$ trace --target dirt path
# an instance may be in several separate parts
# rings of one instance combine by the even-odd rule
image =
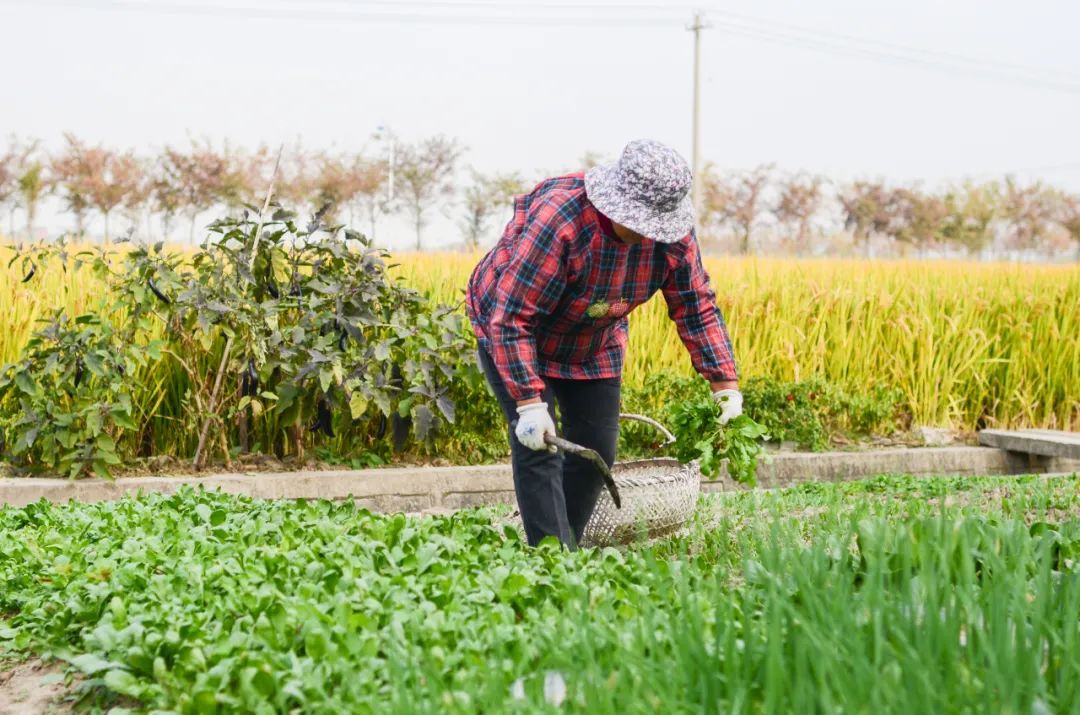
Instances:
[[[61,676],[64,668],[55,664],[46,665],[39,660],[35,659],[4,669],[0,669],[0,715],[41,715],[47,713],[70,713],[70,707],[62,700],[67,691],[62,679],[56,678],[44,683],[41,681],[48,676]]]

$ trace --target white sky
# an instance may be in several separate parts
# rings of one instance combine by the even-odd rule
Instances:
[[[0,0],[0,65],[4,70],[0,133],[39,136],[51,147],[60,146],[65,130],[112,146],[148,150],[195,135],[251,147],[299,138],[309,147],[361,149],[381,123],[407,141],[440,132],[460,138],[469,147],[468,161],[480,169],[522,169],[530,174],[569,167],[588,149],[614,155],[628,139],[652,136],[690,155],[691,35],[679,24],[615,27],[605,19],[626,17],[689,21],[691,9],[652,0],[653,10],[625,10],[640,1],[587,0],[591,9],[562,9],[570,0],[509,1],[429,3],[347,0],[257,2],[194,0]],[[739,168],[773,161],[782,169],[816,171],[840,180],[866,175],[933,184],[964,177],[991,178],[1010,172],[1080,190],[1080,47],[1080,3],[1066,0],[817,0],[810,2],[757,1],[702,2],[715,27],[703,33],[703,157],[724,167]],[[731,32],[740,15],[766,21],[989,61],[1040,68],[1036,77],[1069,86],[1059,89],[959,73],[951,58],[930,58],[954,68],[946,71],[849,53],[834,54]],[[476,16],[587,18],[571,25],[466,21]],[[378,13],[436,14],[451,21],[373,21],[367,14]],[[444,219],[427,231],[430,244],[458,240],[455,225]],[[764,25],[830,47],[845,43],[831,35],[814,36],[779,25]],[[218,11],[185,11],[192,3]],[[909,53],[874,44],[879,51]]]

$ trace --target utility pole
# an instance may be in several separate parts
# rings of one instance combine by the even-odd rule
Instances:
[[[704,21],[703,12],[697,11],[694,16],[693,22],[687,29],[693,33],[694,39],[693,84],[692,146],[692,184],[691,195],[696,221],[700,215],[703,176],[700,155],[700,57],[701,31],[710,26]]]

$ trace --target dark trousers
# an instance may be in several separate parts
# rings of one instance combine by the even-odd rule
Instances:
[[[512,428],[518,417],[515,401],[511,398],[486,351],[480,350],[479,361],[508,421],[515,492],[529,545],[535,545],[546,536],[554,536],[571,548],[575,548],[593,511],[604,484],[594,465],[578,456],[529,449],[518,442]],[[545,388],[542,398],[548,405],[554,423],[556,403],[560,412],[562,435],[565,439],[596,451],[610,466],[614,463],[619,430],[620,382],[618,378],[591,380],[571,380],[544,378]]]

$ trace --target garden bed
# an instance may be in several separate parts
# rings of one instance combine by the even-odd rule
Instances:
[[[191,489],[112,502],[0,508],[0,656],[51,656],[83,676],[75,692],[100,704],[188,712],[305,710],[323,712],[697,712],[712,708],[734,712],[823,710],[853,712],[1063,712],[1080,699],[1080,665],[1072,654],[1080,608],[1080,477],[882,477],[862,481],[707,495],[687,535],[625,550],[566,552],[551,544],[528,550],[513,529],[502,528],[505,510],[485,509],[427,518],[373,515],[348,502],[255,500]]]

